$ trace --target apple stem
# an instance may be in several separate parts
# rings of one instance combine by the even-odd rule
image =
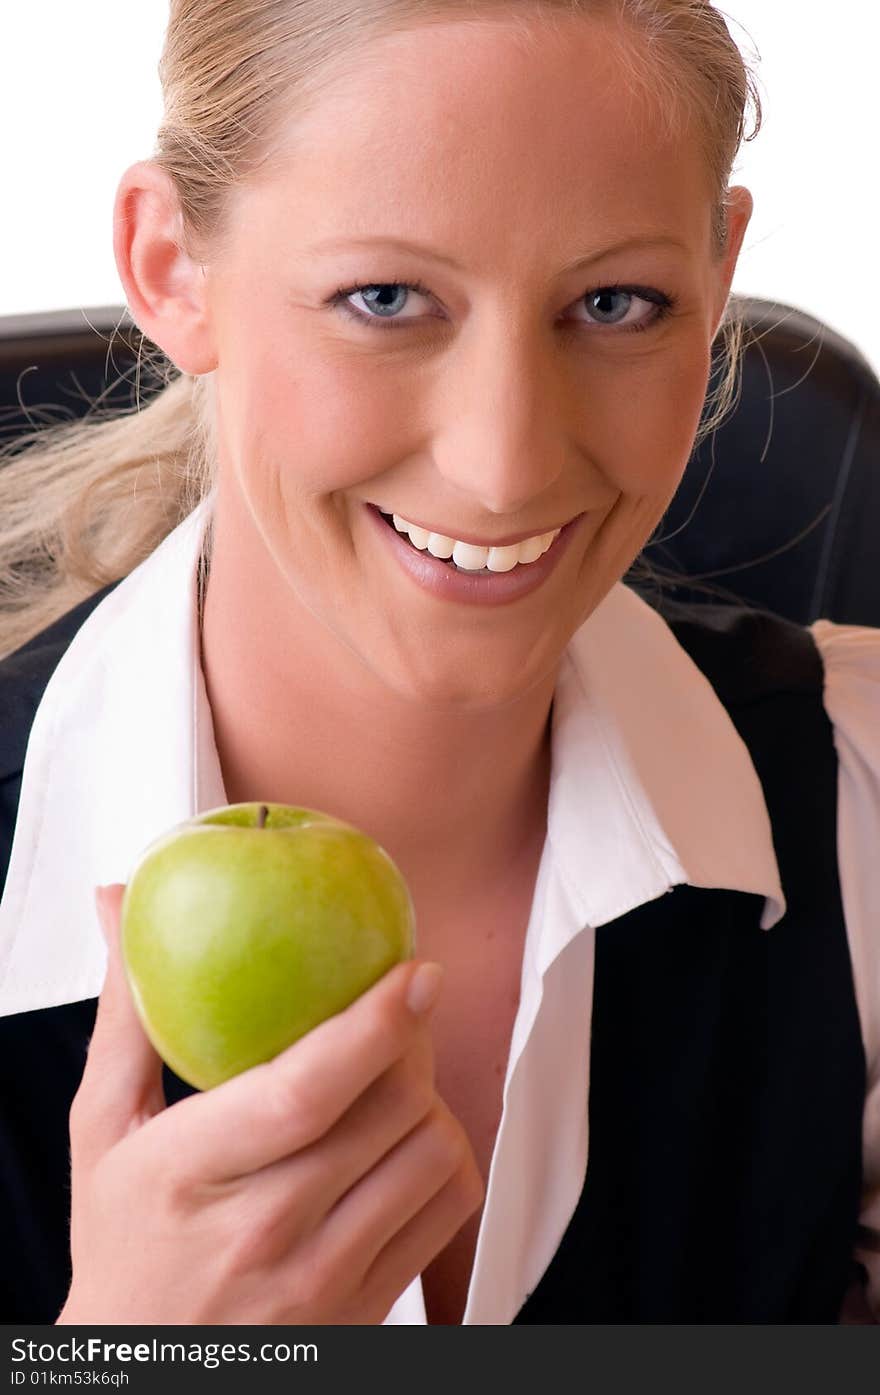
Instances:
[[[260,806],[256,828],[263,829],[265,826],[268,813],[268,807],[264,804]]]

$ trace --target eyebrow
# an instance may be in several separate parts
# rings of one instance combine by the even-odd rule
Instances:
[[[366,238],[338,238],[321,241],[306,249],[308,253],[336,252],[351,250],[368,250],[372,248],[386,247],[398,251],[411,253],[461,272],[466,269],[453,257],[438,252],[422,244],[391,237]],[[679,239],[669,235],[644,234],[606,245],[587,255],[577,259],[563,268],[560,274],[565,275],[587,267],[613,254],[656,247],[670,246],[682,251],[688,251],[687,245]]]

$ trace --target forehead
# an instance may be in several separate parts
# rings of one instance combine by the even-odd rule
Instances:
[[[267,204],[264,214],[288,216],[288,230],[307,230],[310,242],[323,237],[389,234],[432,242],[479,273],[492,271],[501,255],[522,270],[534,259],[542,263],[558,247],[564,258],[576,242],[597,245],[633,236],[660,234],[678,237],[699,253],[709,244],[710,186],[702,149],[685,119],[671,128],[656,92],[635,78],[633,40],[616,27],[579,16],[526,25],[505,19],[443,20],[372,39],[335,68],[303,110],[283,126],[252,193]]]

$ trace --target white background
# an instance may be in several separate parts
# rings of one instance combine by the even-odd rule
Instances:
[[[0,129],[3,133],[3,214],[0,230],[0,314],[124,303],[112,251],[112,203],[119,175],[130,162],[150,156],[162,107],[156,67],[167,16],[167,0],[35,0],[24,6],[5,0],[0,39]],[[757,141],[744,147],[733,180],[750,186],[757,204],[733,289],[800,307],[822,319],[856,343],[880,371],[880,195],[877,47],[880,30],[876,0],[728,0],[720,6],[733,21],[733,34],[747,53],[755,50],[767,122]]]

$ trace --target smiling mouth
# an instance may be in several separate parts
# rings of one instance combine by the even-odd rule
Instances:
[[[487,567],[477,568],[460,566],[454,561],[452,555],[448,558],[437,557],[426,548],[418,548],[409,535],[407,531],[397,529],[393,521],[393,516],[372,505],[380,516],[398,537],[422,556],[430,556],[433,561],[440,563],[462,575],[473,577],[503,575],[504,573],[494,571]],[[528,567],[532,563],[518,562],[512,570],[518,570],[523,567]],[[547,551],[552,551],[559,539],[558,534]]]

